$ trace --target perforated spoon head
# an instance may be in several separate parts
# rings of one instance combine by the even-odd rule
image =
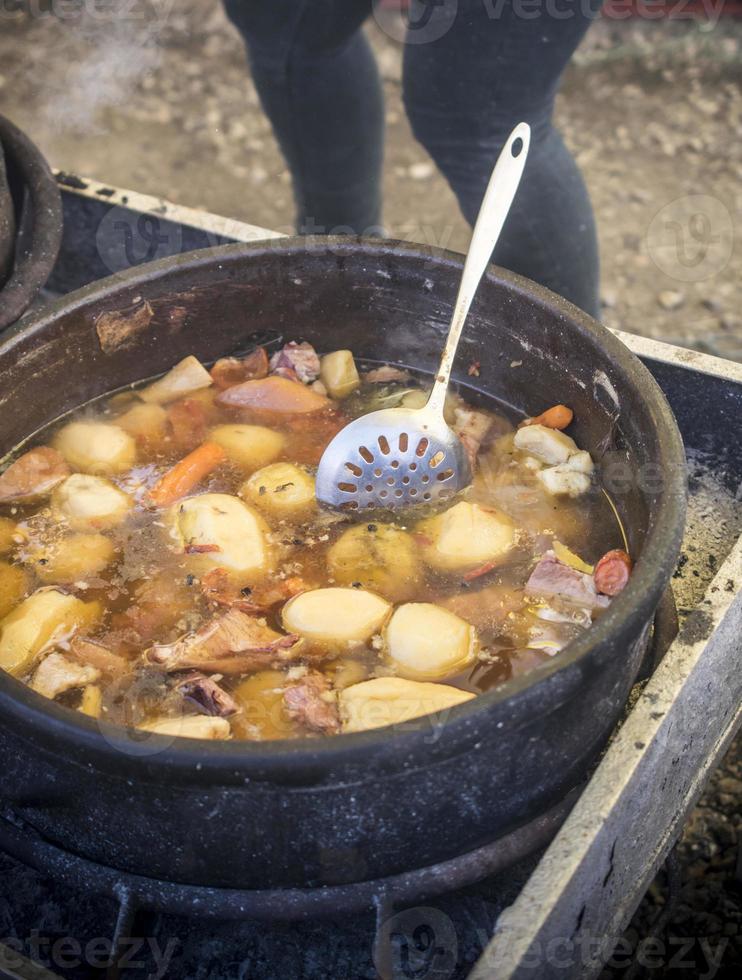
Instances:
[[[396,408],[373,412],[359,418],[340,431],[326,448],[319,465],[316,480],[316,495],[322,505],[349,510],[382,509],[397,510],[415,505],[432,504],[449,499],[471,482],[471,471],[467,455],[460,440],[444,422],[425,407],[421,409]]]

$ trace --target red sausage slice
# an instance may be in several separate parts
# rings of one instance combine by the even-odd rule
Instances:
[[[614,596],[621,592],[628,582],[633,564],[628,554],[624,550],[616,549],[605,554],[596,565],[594,573],[594,580],[597,591],[603,595]]]

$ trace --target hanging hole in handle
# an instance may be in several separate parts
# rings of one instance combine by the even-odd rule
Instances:
[[[524,143],[522,137],[518,137],[513,143],[511,147],[511,154],[513,158],[519,157],[524,147]]]

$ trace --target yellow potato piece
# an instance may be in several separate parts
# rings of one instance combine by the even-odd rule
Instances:
[[[199,715],[185,715],[178,717],[157,719],[138,726],[142,730],[162,735],[190,738],[217,740],[224,740],[230,737],[231,731],[229,722],[224,718]]]
[[[72,583],[103,571],[111,562],[115,555],[115,546],[110,539],[101,534],[81,534],[71,535],[33,553],[32,558],[35,573],[41,581],[49,584]]]
[[[231,461],[249,470],[255,470],[265,466],[277,458],[281,453],[285,444],[285,437],[280,433],[262,426],[235,424],[216,426],[209,434],[209,441],[219,444]]]
[[[304,469],[292,463],[278,462],[261,468],[244,483],[239,492],[241,496],[264,512],[277,518],[299,518],[306,517],[316,509],[315,481],[313,476]]]
[[[287,713],[283,698],[283,693],[287,683],[286,675],[279,670],[263,670],[252,675],[242,682],[231,692],[241,709],[240,713],[232,718],[232,728],[236,737],[254,740],[291,738],[297,734],[298,728]]]
[[[379,594],[392,601],[400,602],[414,597],[420,585],[422,574],[418,547],[410,534],[390,524],[367,523],[347,529],[327,552],[328,571],[338,584],[345,586],[358,582],[361,586]]]
[[[348,350],[339,350],[326,355],[321,359],[320,378],[330,396],[336,399],[342,399],[347,397],[360,386],[360,378],[354,360],[352,352]]]
[[[437,569],[454,572],[473,569],[490,562],[497,562],[506,556],[515,543],[515,528],[509,517],[500,511],[464,501],[432,518],[427,519],[418,524],[418,531],[431,542],[423,546],[423,557],[430,566]]]
[[[55,489],[51,499],[52,511],[57,519],[65,520],[73,531],[97,531],[112,528],[125,520],[133,504],[132,500],[112,483],[104,478],[81,474],[73,474]]]
[[[384,638],[387,658],[399,675],[406,678],[422,680],[442,680],[461,671],[474,660],[478,647],[476,630],[468,623],[450,611],[430,603],[408,603],[397,608],[386,627]]]
[[[282,618],[286,632],[296,633],[305,638],[313,645],[322,648],[336,649],[364,643],[380,630],[391,612],[391,605],[382,597],[361,589],[347,588],[325,588],[303,592],[292,599],[283,607]]]
[[[53,588],[43,588],[35,592],[0,622],[0,667],[16,676],[24,674],[43,650],[58,640],[70,635],[78,628],[91,626],[102,617],[102,608],[99,602],[84,602],[76,597]]]
[[[84,688],[78,710],[82,713],[93,718],[100,718],[102,711],[102,702],[103,700],[101,688],[96,685],[90,684]]]
[[[474,694],[445,685],[408,680],[397,677],[381,677],[357,684],[339,692],[338,698],[344,732],[357,732],[390,725],[404,723],[428,714],[438,714],[474,698]],[[425,724],[433,724],[432,719]]]
[[[60,430],[54,441],[55,448],[61,453],[72,468],[83,473],[110,475],[121,473],[131,468],[136,460],[136,444],[133,438],[119,426],[106,423],[77,421],[70,423]]]
[[[216,567],[223,568],[241,582],[257,581],[272,569],[273,558],[268,539],[269,529],[261,516],[235,496],[217,493],[206,493],[183,500],[170,508],[169,517],[180,549],[188,553],[188,562],[193,569],[202,573]]]
[[[177,364],[164,376],[138,392],[138,396],[146,403],[164,404],[208,387],[212,384],[212,379],[209,373],[195,356],[189,355]]]
[[[567,461],[570,456],[580,450],[572,438],[559,430],[549,428],[540,424],[533,424],[518,429],[514,436],[514,444],[515,448],[527,453],[548,464],[559,464]]]
[[[23,567],[9,563],[5,561],[0,561],[0,618],[6,616],[23,598],[28,588],[28,577]]]
[[[166,410],[159,405],[143,403],[135,405],[115,420],[117,426],[136,439],[140,439],[152,445],[163,441],[167,433],[166,427],[168,416]]]
[[[18,532],[16,522],[8,518],[0,517],[0,555],[4,555],[14,551],[17,546],[15,538]]]

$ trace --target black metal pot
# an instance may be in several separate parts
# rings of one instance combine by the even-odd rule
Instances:
[[[556,802],[584,778],[618,719],[645,652],[652,615],[671,575],[680,547],[685,505],[685,473],[682,441],[664,396],[640,362],[604,328],[546,290],[502,270],[492,269],[480,289],[458,357],[459,381],[470,384],[465,369],[472,359],[481,362],[476,388],[529,411],[559,400],[574,406],[578,441],[625,479],[612,489],[638,562],[629,585],[598,624],[547,665],[453,710],[436,724],[427,718],[403,733],[384,729],[323,740],[264,743],[204,743],[150,736],[146,743],[47,701],[6,675],[0,677],[0,798],[57,845],[121,869],[188,883],[250,887],[300,886],[380,877],[457,856],[526,822]],[[406,244],[345,239],[296,239],[188,253],[114,276],[71,295],[5,338],[0,348],[0,452],[54,417],[103,392],[160,372],[191,351],[206,361],[280,337],[304,337],[324,350],[350,346],[359,357],[435,370],[460,270],[459,256]]]
[[[14,323],[26,310],[48,279],[57,257],[62,237],[62,206],[60,193],[52,173],[40,152],[27,136],[6,118],[0,115],[0,330]]]

